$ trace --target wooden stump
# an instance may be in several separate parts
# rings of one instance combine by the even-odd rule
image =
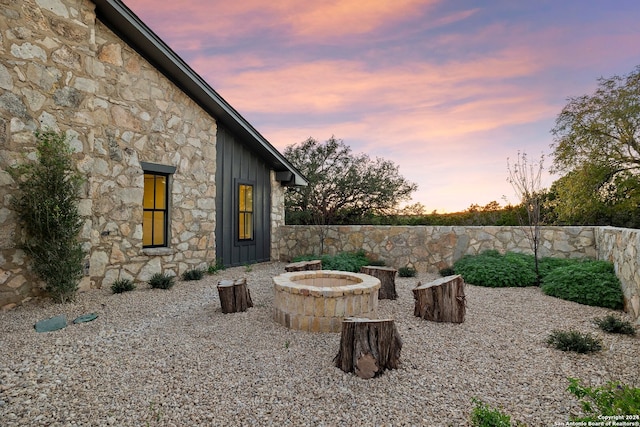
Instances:
[[[387,369],[398,369],[402,342],[399,334],[392,319],[345,318],[342,323],[341,339],[339,352],[334,359],[335,366],[346,372],[352,372],[361,378],[366,379],[379,375]]]
[[[466,310],[466,298],[464,292],[464,281],[460,275],[454,275],[441,278],[427,284],[423,285],[419,282],[416,288],[413,289],[414,298],[415,302],[414,315],[423,319],[440,322],[444,322],[463,323]]]
[[[223,313],[244,312],[250,307],[253,307],[249,289],[247,287],[246,282],[246,278],[233,280],[223,280],[218,283],[217,287]]]
[[[312,260],[310,261],[302,261],[289,264],[285,266],[285,271],[288,272],[306,271],[317,270],[322,270],[322,265],[321,260]]]
[[[389,299],[393,300],[397,299],[397,294],[395,284],[395,278],[397,271],[396,269],[390,267],[376,266],[362,266],[359,273],[367,274],[380,279],[381,285],[378,296],[378,299]]]

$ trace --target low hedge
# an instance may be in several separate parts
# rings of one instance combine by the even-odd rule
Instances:
[[[547,258],[543,258],[538,261],[541,280],[541,289],[545,294],[567,300],[587,305],[618,309],[623,308],[624,298],[620,282],[616,275],[612,264],[605,261]],[[536,285],[535,258],[531,255],[509,252],[501,254],[493,249],[474,256],[468,255],[458,260],[453,267],[455,274],[460,274],[466,282],[477,286],[494,287],[520,287]]]
[[[541,287],[544,294],[587,305],[618,309],[622,309],[624,304],[624,298],[619,279],[615,275],[613,265],[604,261],[584,261],[554,269],[545,276]]]

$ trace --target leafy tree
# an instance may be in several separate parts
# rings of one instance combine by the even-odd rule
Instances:
[[[555,203],[559,221],[565,222],[640,226],[637,220],[640,203],[640,183],[638,178],[640,170],[640,66],[628,75],[599,79],[597,88],[593,94],[570,98],[560,114],[552,131],[554,138],[553,150],[554,164],[553,171],[566,174],[555,187],[558,194]]]
[[[47,290],[56,302],[66,302],[74,299],[82,273],[84,253],[78,241],[78,236],[82,223],[77,206],[82,178],[73,165],[72,152],[67,143],[65,134],[52,131],[36,132],[37,144],[37,161],[16,166],[9,171],[18,186],[18,195],[12,199],[12,206],[17,214],[23,228],[22,241],[19,245],[31,259],[34,272],[45,282]]]
[[[541,280],[539,266],[539,248],[541,236],[540,231],[542,219],[542,209],[544,190],[541,183],[541,178],[543,169],[544,155],[542,155],[539,162],[535,163],[529,163],[526,153],[518,153],[518,160],[513,164],[507,163],[509,175],[508,179],[526,211],[527,219],[522,218],[521,223],[529,242],[534,256],[535,264],[535,270],[538,286]]]
[[[447,213],[438,213],[434,211],[427,213],[419,203],[404,208],[392,215],[370,215],[362,218],[362,224],[381,225],[410,225],[453,226],[457,225],[470,226],[516,226],[521,225],[521,219],[527,217],[525,209],[521,204],[514,206],[508,204],[504,207],[500,206],[498,202],[493,201],[484,206],[473,204],[463,212]],[[549,215],[549,211],[543,209],[545,221]]]
[[[423,215],[426,213],[425,210],[426,209],[422,203],[418,202],[411,205],[404,206],[404,207],[397,210],[396,215],[403,216],[414,216]],[[436,213],[435,209],[433,212]]]
[[[322,144],[311,137],[302,143],[289,146],[284,150],[285,157],[308,178],[309,186],[290,188],[286,195],[287,221],[291,223],[324,225],[342,223],[352,223],[369,214],[378,214],[390,212],[401,202],[409,199],[412,192],[417,189],[417,185],[408,181],[399,174],[399,168],[393,162],[379,158],[373,160],[366,154],[353,154],[350,148],[341,140],[332,137]]]
[[[553,183],[550,190],[552,196],[548,202],[557,217],[556,223],[563,224],[596,225],[613,225],[627,227],[640,227],[640,212],[637,208],[640,197],[640,177],[626,171],[615,174],[614,178],[609,178],[612,170],[604,169],[598,165],[591,166],[573,170]]]

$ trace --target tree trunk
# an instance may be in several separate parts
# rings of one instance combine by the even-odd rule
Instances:
[[[345,318],[342,323],[341,339],[339,352],[334,359],[335,366],[346,372],[352,372],[361,378],[366,379],[379,375],[387,369],[398,369],[402,342],[399,334],[392,319]]]
[[[233,280],[223,280],[218,283],[217,287],[223,313],[243,312],[253,305],[249,290],[246,284],[246,278]]]
[[[322,265],[321,260],[312,260],[310,261],[302,261],[289,264],[285,266],[285,271],[288,272],[306,271],[315,270],[322,270]]]
[[[389,299],[393,300],[397,299],[397,294],[395,284],[395,278],[397,271],[396,269],[388,267],[376,266],[362,266],[359,273],[367,274],[380,279],[381,285],[379,292],[378,299]]]
[[[423,319],[440,322],[444,322],[463,323],[466,309],[466,298],[464,292],[464,282],[460,274],[444,277],[424,285],[419,282],[417,286],[413,291],[415,302],[414,315]]]

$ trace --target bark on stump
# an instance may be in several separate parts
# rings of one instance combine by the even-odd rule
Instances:
[[[424,285],[419,282],[416,288],[413,289],[414,298],[415,302],[414,315],[423,319],[440,322],[444,322],[463,323],[466,310],[466,298],[464,292],[464,281],[460,275],[454,275],[441,278]]]
[[[312,260],[310,261],[302,261],[289,264],[285,266],[285,271],[288,272],[306,271],[317,270],[322,270],[322,265],[321,260]]]
[[[379,279],[381,283],[381,286],[379,290],[378,299],[389,299],[393,300],[397,299],[397,294],[395,284],[395,278],[397,271],[396,269],[390,267],[374,266],[362,266],[359,273],[361,273],[370,275]]]
[[[253,305],[249,290],[246,284],[246,278],[241,279],[231,280],[223,280],[218,283],[217,287],[223,313],[243,312]]]
[[[351,372],[363,379],[368,379],[381,374],[385,369],[398,369],[402,342],[393,319],[388,319],[345,318],[342,323],[341,339],[339,352],[334,359],[335,366],[346,372]]]

